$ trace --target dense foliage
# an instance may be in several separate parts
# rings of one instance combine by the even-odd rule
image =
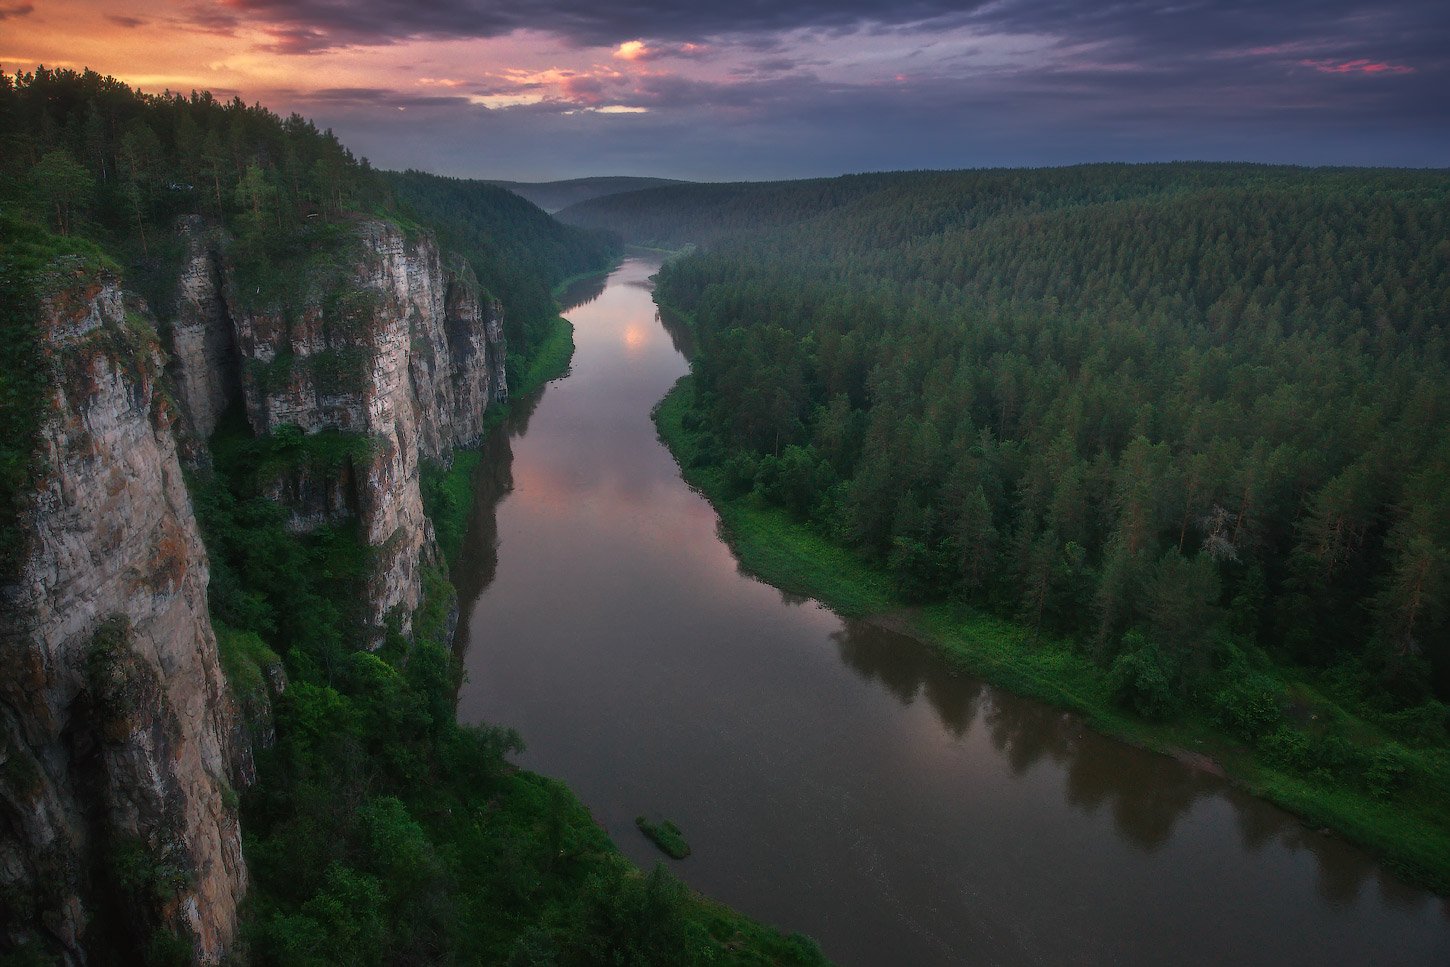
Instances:
[[[90,238],[111,253],[124,268],[127,284],[163,312],[169,307],[182,251],[174,226],[179,215],[201,214],[221,223],[236,237],[235,255],[242,267],[283,266],[339,244],[337,225],[362,213],[386,216],[394,207],[385,182],[332,136],[296,114],[284,119],[259,106],[246,106],[238,97],[224,103],[208,93],[147,95],[97,73],[39,69],[32,73],[0,74],[0,204],[63,235]]]
[[[796,226],[724,244],[663,271],[660,298],[693,310],[702,342],[697,379],[741,477],[892,565],[903,583],[924,596],[958,592],[1114,650],[1133,627],[1183,659],[1211,650],[1219,632],[1244,636],[1311,665],[1353,659],[1386,704],[1413,704],[1430,697],[1432,663],[1449,686],[1450,408],[1450,176],[1417,173],[1309,172],[1218,166],[1160,166],[906,177],[913,190],[873,195]]]
[[[534,349],[548,338],[557,311],[551,290],[569,277],[598,270],[612,259],[616,245],[613,234],[576,229],[560,224],[526,199],[487,182],[443,177],[411,170],[387,173],[386,178],[400,202],[419,220],[433,227],[444,247],[464,253],[479,279],[505,306],[505,329],[510,347]]]
[[[903,600],[960,602],[1019,621],[1038,635],[1071,640],[1112,679],[1120,703],[1149,719],[1204,716],[1258,749],[1266,763],[1379,795],[1444,796],[1450,641],[1450,176],[1438,172],[1322,171],[1207,164],[865,176],[792,185],[672,187],[600,200],[635,237],[677,243],[714,237],[709,249],[669,263],[660,275],[659,301],[688,311],[698,332],[693,411],[684,422],[704,440],[694,459],[715,469],[730,491],[779,507],[889,571]],[[1357,724],[1310,719],[1295,680],[1355,711]]]
[[[123,268],[128,287],[141,293],[163,315],[168,312],[183,250],[174,226],[182,215],[201,215],[225,226],[233,238],[230,250],[244,298],[284,299],[321,268],[346,264],[350,222],[367,215],[434,230],[444,248],[467,258],[484,287],[503,302],[510,349],[523,357],[548,334],[555,313],[550,291],[560,280],[605,266],[614,251],[610,236],[562,226],[523,199],[489,184],[434,177],[417,172],[380,174],[344,147],[335,136],[296,114],[283,118],[258,105],[218,100],[209,93],[147,95],[97,73],[44,69],[0,77],[0,204],[7,213],[63,236],[88,238],[110,253]]]
[[[191,486],[212,559],[212,605],[229,681],[246,706],[267,684],[266,664],[281,661],[291,682],[275,704],[276,744],[258,755],[259,782],[242,800],[251,887],[245,941],[251,962],[286,964],[351,963],[682,964],[720,961],[727,949],[737,963],[820,963],[810,941],[782,937],[696,897],[661,869],[644,877],[621,855],[563,784],[512,769],[504,755],[522,746],[510,730],[458,725],[452,703],[458,672],[446,635],[453,590],[441,571],[426,575],[427,601],[415,617],[412,641],[392,631],[378,653],[364,650],[358,613],[368,569],[368,551],[350,528],[325,527],[303,538],[287,531],[287,510],[261,495],[266,475],[366,448],[365,440],[253,439],[236,416],[211,441],[215,468]]]

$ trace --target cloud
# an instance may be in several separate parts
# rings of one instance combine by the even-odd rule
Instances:
[[[638,39],[621,42],[612,53],[612,58],[632,62],[654,60],[665,58],[682,58],[699,59],[708,56],[712,51],[708,44],[698,43],[685,43],[664,45],[656,44],[652,45]]]
[[[612,56],[618,59],[629,61],[635,61],[657,56],[657,52],[649,47],[643,42],[639,40],[630,40],[622,43],[615,49]]]
[[[487,0],[437,0],[423,4],[398,0],[214,0],[210,5],[271,31],[277,49],[300,53],[357,45],[385,45],[407,39],[500,37],[521,29],[548,31],[581,46],[612,46],[643,37],[694,44],[715,36],[768,33],[802,28],[848,30],[867,23],[901,25],[961,18],[990,4],[982,0],[746,0],[728,5],[700,0],[607,0],[585,5],[573,0],[514,0],[508,4]],[[197,10],[206,16],[207,6]]]
[[[24,17],[30,15],[34,10],[33,4],[27,3],[20,4],[0,4],[0,21],[15,18]]]
[[[147,21],[141,19],[137,17],[107,14],[105,19],[109,22],[125,29],[135,29],[146,25]]]
[[[297,103],[319,107],[337,107],[373,109],[380,107],[393,108],[413,108],[461,106],[470,102],[470,98],[463,94],[440,94],[436,95],[414,94],[387,88],[369,87],[329,87],[309,90],[283,88],[270,92],[273,96]]]
[[[1364,74],[1368,75],[1385,74],[1406,74],[1415,72],[1415,68],[1405,65],[1384,63],[1362,58],[1337,63],[1332,60],[1321,60],[1305,59],[1298,62],[1301,66],[1310,67],[1321,73],[1336,74]]]

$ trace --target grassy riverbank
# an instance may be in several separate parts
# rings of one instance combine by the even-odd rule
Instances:
[[[574,351],[573,326],[563,317],[555,317],[546,336],[536,345],[528,356],[514,362],[519,375],[510,387],[511,394],[517,396],[528,395],[546,383],[566,373]]]
[[[570,287],[580,282],[591,279],[606,277],[620,266],[621,260],[617,255],[609,264],[602,268],[576,273],[565,278],[555,285],[552,290],[552,296],[556,303],[562,305],[564,297]]]
[[[462,547],[473,499],[472,475],[482,459],[482,452],[476,447],[456,450],[448,466],[429,461],[422,466],[420,484],[425,510],[434,525],[435,535],[446,561],[450,564],[457,559]],[[511,391],[513,396],[522,397],[534,392],[546,383],[567,373],[574,350],[572,323],[558,316],[546,337],[529,355],[518,360],[523,374]],[[483,437],[508,416],[509,403],[490,405],[484,421]]]
[[[700,457],[702,429],[689,429],[695,392],[688,375],[673,388],[654,412],[656,424],[690,484],[708,497],[720,515],[729,544],[745,569],[782,590],[814,597],[847,617],[889,616],[892,625],[937,648],[948,660],[994,684],[1083,715],[1094,728],[1138,745],[1168,753],[1183,750],[1212,757],[1237,784],[1299,815],[1308,827],[1332,829],[1368,848],[1405,877],[1445,895],[1450,892],[1450,815],[1445,808],[1450,782],[1450,764],[1443,750],[1395,748],[1395,758],[1386,762],[1388,792],[1377,795],[1325,779],[1324,767],[1311,759],[1300,772],[1275,767],[1204,714],[1190,711],[1170,723],[1151,722],[1127,712],[1116,700],[1109,672],[1070,642],[1034,634],[1024,626],[946,602],[908,609],[886,572],[753,495],[731,498],[721,468]],[[1288,738],[1307,746],[1329,727],[1379,743],[1377,729],[1335,705],[1290,670],[1271,666],[1254,670],[1279,681],[1298,706],[1307,726]]]

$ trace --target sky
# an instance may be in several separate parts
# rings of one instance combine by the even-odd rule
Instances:
[[[203,90],[309,116],[381,168],[413,167],[450,175],[535,181],[603,174],[635,174],[707,180],[753,180],[898,169],[1060,164],[1093,161],[1238,160],[1303,164],[1450,166],[1450,0],[727,0],[149,0],[0,0],[0,68],[88,67],[152,92]]]

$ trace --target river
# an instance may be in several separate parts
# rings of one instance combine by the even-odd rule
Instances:
[[[647,282],[659,262],[631,257],[604,282],[580,290],[570,311],[577,346],[570,374],[517,405],[486,445],[472,530],[460,571],[467,680],[460,691],[459,718],[515,726],[528,744],[519,764],[566,781],[626,854],[645,868],[662,861],[692,887],[773,925],[813,936],[840,965],[1033,964],[1450,964],[1450,906],[1394,878],[1363,852],[1170,758],[1105,739],[1066,714],[960,675],[915,641],[782,593],[739,572],[708,503],[685,485],[650,421],[650,409],[687,369],[682,332],[659,321]],[[668,860],[633,827],[641,812],[675,820],[694,851],[685,861]]]

